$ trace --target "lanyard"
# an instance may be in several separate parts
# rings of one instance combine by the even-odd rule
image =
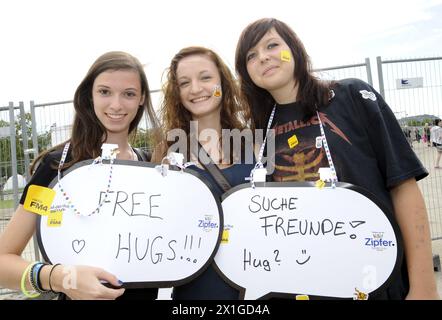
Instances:
[[[267,137],[271,128],[276,109],[276,103],[275,103],[268,122],[267,129],[264,140],[260,148],[260,149],[257,161],[254,168],[251,170],[250,177],[246,178],[246,180],[250,180],[251,182],[252,188],[255,188],[255,184],[254,177],[255,171],[260,169],[265,170],[264,166],[262,162],[263,155],[265,146],[266,145]]]
[[[327,141],[324,128],[318,111],[316,111],[320,127],[322,141],[327,158],[332,175],[331,182],[333,188],[337,187],[336,186],[336,182],[338,181],[335,168],[332,160],[329,147]]]
[[[267,138],[269,132],[271,128],[276,109],[276,103],[275,103],[269,119],[266,132],[265,137],[260,149],[256,165],[255,164],[255,168],[262,168],[264,167],[262,163],[263,154]]]

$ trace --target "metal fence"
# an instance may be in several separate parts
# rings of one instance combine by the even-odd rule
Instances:
[[[7,107],[0,108],[0,133],[5,131],[2,127],[8,123],[9,133],[0,136],[0,154],[10,154],[10,160],[0,162],[0,183],[4,184],[6,177],[13,177],[13,189],[8,197],[13,197],[12,201],[7,202],[5,197],[0,199],[0,232],[4,229],[16,205],[20,191],[17,178],[19,173],[26,176],[30,162],[38,153],[51,146],[66,140],[70,134],[70,127],[74,113],[72,101],[66,101],[36,104],[31,100],[30,105],[30,120],[27,124],[22,101],[17,107],[12,103]],[[377,65],[379,84],[379,90],[395,113],[399,120],[415,113],[441,116],[442,96],[441,66],[442,58],[433,58],[406,60],[383,60],[378,56]],[[431,170],[431,164],[433,160],[432,148],[414,142],[414,149],[417,155],[430,171],[430,176],[418,183],[425,197],[426,204],[430,215],[431,231],[433,240],[442,239],[442,171]],[[353,64],[317,69],[313,70],[320,79],[338,80],[345,78],[360,78],[373,86],[372,72],[369,57],[362,63]],[[425,81],[423,87],[407,91],[395,88],[395,84],[398,79],[415,78],[424,77]],[[32,240],[22,255],[29,260],[34,260],[38,258],[39,254],[36,244]],[[162,97],[160,90],[152,90],[151,94],[154,107],[159,105]],[[148,128],[147,118],[140,126],[141,130]],[[22,154],[13,155],[13,149],[22,150]],[[22,134],[21,140],[15,137],[16,133]],[[15,125],[28,130],[16,130]],[[8,292],[8,290],[0,289],[0,294]],[[143,148],[150,149],[147,143]],[[6,202],[10,207],[4,208]],[[18,142],[21,147],[14,146]],[[25,137],[24,132],[30,135]]]
[[[315,74],[321,79],[332,80],[336,80],[348,78],[357,78],[363,80],[373,86],[372,74],[370,60],[369,58],[365,58],[364,63],[351,64],[347,65],[337,66],[324,68],[314,69]]]
[[[415,132],[419,132],[421,137],[423,136],[423,122],[429,122],[436,117],[442,117],[442,57],[415,59],[391,60],[383,60],[377,56],[377,66],[379,81],[379,90],[403,126],[407,126]],[[436,154],[435,148],[424,145],[423,140],[411,139],[412,146],[420,159],[429,171],[429,176],[418,183],[424,196],[429,214],[432,238],[434,240],[442,239],[442,171],[434,168],[434,161]]]

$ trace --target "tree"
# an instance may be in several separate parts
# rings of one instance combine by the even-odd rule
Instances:
[[[16,162],[17,170],[18,174],[25,174],[24,155],[22,135],[21,115],[18,115],[14,123],[15,127],[15,132],[17,163]],[[6,176],[12,176],[11,157],[11,141],[10,137],[4,137],[0,139],[0,166],[6,169]],[[28,140],[28,148],[33,148],[32,135],[32,128],[31,113],[25,113],[25,129],[27,134]],[[37,139],[40,150],[44,150],[50,146],[51,140],[51,135],[48,131],[38,135]],[[9,122],[3,121],[5,120],[0,120],[0,127],[9,127]]]
[[[150,151],[153,150],[153,133],[151,129],[147,129],[139,128],[137,131],[136,135],[131,137],[130,142],[133,147],[141,148],[142,149],[146,151]]]

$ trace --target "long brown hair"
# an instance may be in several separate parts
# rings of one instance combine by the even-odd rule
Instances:
[[[174,129],[181,129],[185,131],[189,140],[190,126],[190,122],[192,119],[192,115],[184,106],[181,101],[179,88],[177,78],[177,68],[179,63],[183,58],[194,55],[202,55],[208,57],[216,66],[220,74],[222,91],[221,112],[221,129],[237,129],[242,130],[245,126],[245,121],[247,108],[240,104],[240,98],[238,85],[229,69],[218,55],[214,51],[203,47],[193,46],[181,49],[173,58],[169,67],[166,71],[166,81],[163,87],[164,98],[161,107],[162,124],[164,132]],[[163,144],[163,148],[160,152],[161,157],[165,156],[168,148],[175,142],[164,139]],[[190,159],[190,148],[188,148],[188,159]],[[155,157],[157,162],[162,159]]]
[[[147,117],[149,124],[153,131],[158,131],[159,124],[152,106],[149,88],[147,78],[142,65],[137,58],[127,53],[118,51],[114,51],[103,54],[95,61],[78,87],[75,93],[73,102],[75,113],[72,129],[71,138],[68,140],[41,153],[34,161],[31,167],[32,173],[36,164],[45,156],[50,152],[62,149],[66,142],[70,141],[71,147],[71,161],[65,164],[64,169],[80,161],[88,159],[95,158],[101,154],[101,145],[107,138],[107,131],[97,117],[94,111],[92,95],[92,89],[95,79],[102,73],[109,70],[132,70],[138,73],[141,84],[141,92],[144,97],[144,102],[138,109],[136,116],[130,124],[129,129],[129,134],[135,134],[137,126],[139,125],[145,111],[147,112]]]
[[[248,51],[256,45],[267,32],[274,28],[287,44],[290,49],[295,62],[294,78],[298,88],[297,101],[300,102],[306,117],[313,115],[317,106],[319,107],[327,105],[329,100],[329,90],[331,83],[321,81],[313,75],[310,59],[302,43],[296,34],[288,25],[283,22],[273,18],[262,18],[250,24],[244,29],[239,38],[237,45],[235,59],[235,65],[236,71],[239,76],[241,90],[243,97],[251,110],[250,115],[251,125],[253,129],[264,129],[266,126],[275,101],[268,91],[255,85],[251,79],[247,71],[247,62],[246,58]]]

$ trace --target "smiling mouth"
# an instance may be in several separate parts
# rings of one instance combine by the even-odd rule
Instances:
[[[268,74],[270,72],[276,69],[278,67],[274,66],[272,67],[271,67],[265,70],[262,75],[264,76]]]
[[[125,114],[114,114],[106,113],[106,116],[113,120],[119,120],[124,118],[125,116]]]
[[[205,97],[200,97],[195,99],[189,100],[193,103],[196,103],[208,100],[211,97],[209,96],[203,96]]]

